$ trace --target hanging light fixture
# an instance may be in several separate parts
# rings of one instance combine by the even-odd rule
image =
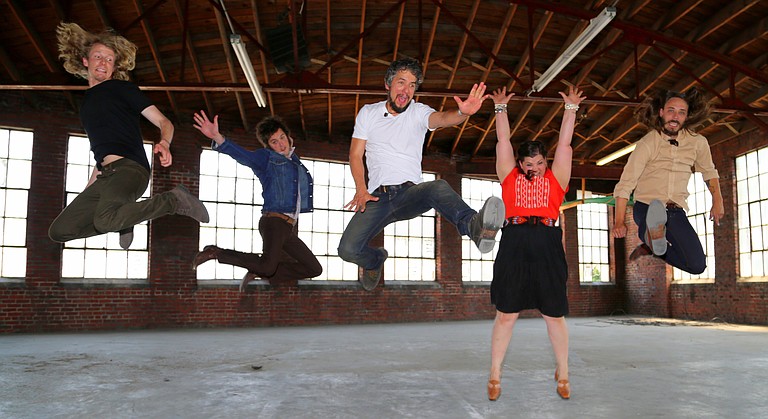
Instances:
[[[527,93],[527,96],[534,92],[539,92],[543,90],[579,53],[593,38],[604,29],[616,15],[616,7],[606,7],[600,14],[591,20],[589,25],[568,47],[542,75],[536,80],[531,88]]]
[[[232,33],[230,34],[229,39],[236,56],[244,73],[251,90],[259,107],[266,107],[266,100],[264,94],[257,77],[253,65],[247,52],[245,44],[243,43],[240,35],[235,33],[234,28],[225,7],[223,0],[220,1],[220,2],[226,18],[229,24]]]
[[[597,166],[602,166],[611,162],[623,156],[632,152],[636,147],[636,143],[633,143],[617,151],[610,154],[603,158],[599,159],[596,163]]]

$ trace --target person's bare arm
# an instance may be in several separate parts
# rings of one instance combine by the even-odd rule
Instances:
[[[625,198],[615,197],[615,211],[613,231],[613,238],[621,238],[625,237],[627,232],[627,228],[625,220],[626,211],[628,200]]]
[[[514,93],[507,94],[506,87],[495,90],[491,96],[495,106],[498,105],[505,110],[497,114],[495,119],[497,140],[496,149],[496,170],[499,181],[503,181],[516,166],[516,161],[513,148],[510,141],[510,127],[506,106]]]
[[[378,201],[378,197],[375,197],[367,192],[367,186],[365,182],[365,171],[363,159],[365,153],[365,149],[367,141],[356,138],[353,138],[350,146],[349,160],[351,172],[356,187],[356,191],[352,200],[343,207],[356,212],[364,212],[368,201]]]
[[[466,99],[462,101],[458,96],[453,96],[458,106],[458,111],[452,110],[437,112],[433,112],[429,117],[429,125],[430,129],[441,128],[456,125],[462,123],[465,119],[474,114],[479,110],[483,102],[489,95],[485,94],[486,87],[484,83],[474,84]]]
[[[168,120],[156,106],[152,105],[142,110],[142,115],[150,121],[154,125],[160,129],[160,141],[154,145],[152,152],[159,155],[161,166],[166,167],[170,166],[172,163],[172,156],[170,150],[170,145],[173,140],[174,128],[173,124]]]
[[[712,196],[713,203],[711,209],[710,218],[716,225],[720,225],[720,221],[724,215],[724,205],[718,178],[714,178],[706,181],[706,183]]]
[[[582,95],[583,91],[571,86],[567,94],[559,92],[564,101],[566,106],[571,107],[575,105],[577,109],[565,109],[562,119],[558,142],[555,152],[552,168],[553,173],[563,189],[567,188],[571,175],[573,150],[571,146],[572,137],[574,132],[576,117],[578,106],[586,97]]]

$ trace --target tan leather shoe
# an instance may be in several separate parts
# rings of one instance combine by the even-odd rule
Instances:
[[[488,397],[490,401],[496,401],[500,397],[501,391],[500,380],[489,380],[487,385]]]
[[[556,389],[557,393],[561,398],[566,400],[570,399],[570,387],[569,380],[563,379],[565,380],[559,380],[559,373],[556,368],[554,378],[557,383],[557,387]]]

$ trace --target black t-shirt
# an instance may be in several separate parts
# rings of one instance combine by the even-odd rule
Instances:
[[[80,112],[81,122],[89,138],[92,152],[99,168],[104,157],[110,154],[118,155],[132,160],[142,165],[149,171],[150,167],[144,151],[140,127],[141,112],[153,103],[131,82],[119,80],[106,80],[86,90],[84,100]]]

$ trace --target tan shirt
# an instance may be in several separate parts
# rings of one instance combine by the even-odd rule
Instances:
[[[704,181],[720,177],[714,166],[708,141],[704,136],[681,130],[677,139],[679,146],[674,146],[667,141],[669,137],[653,130],[639,140],[635,149],[630,156],[621,177],[614,190],[614,196],[628,199],[634,189],[634,200],[648,204],[654,199],[658,199],[665,203],[673,202],[688,210],[686,201],[689,194],[687,188],[690,177],[693,172],[701,172]]]

